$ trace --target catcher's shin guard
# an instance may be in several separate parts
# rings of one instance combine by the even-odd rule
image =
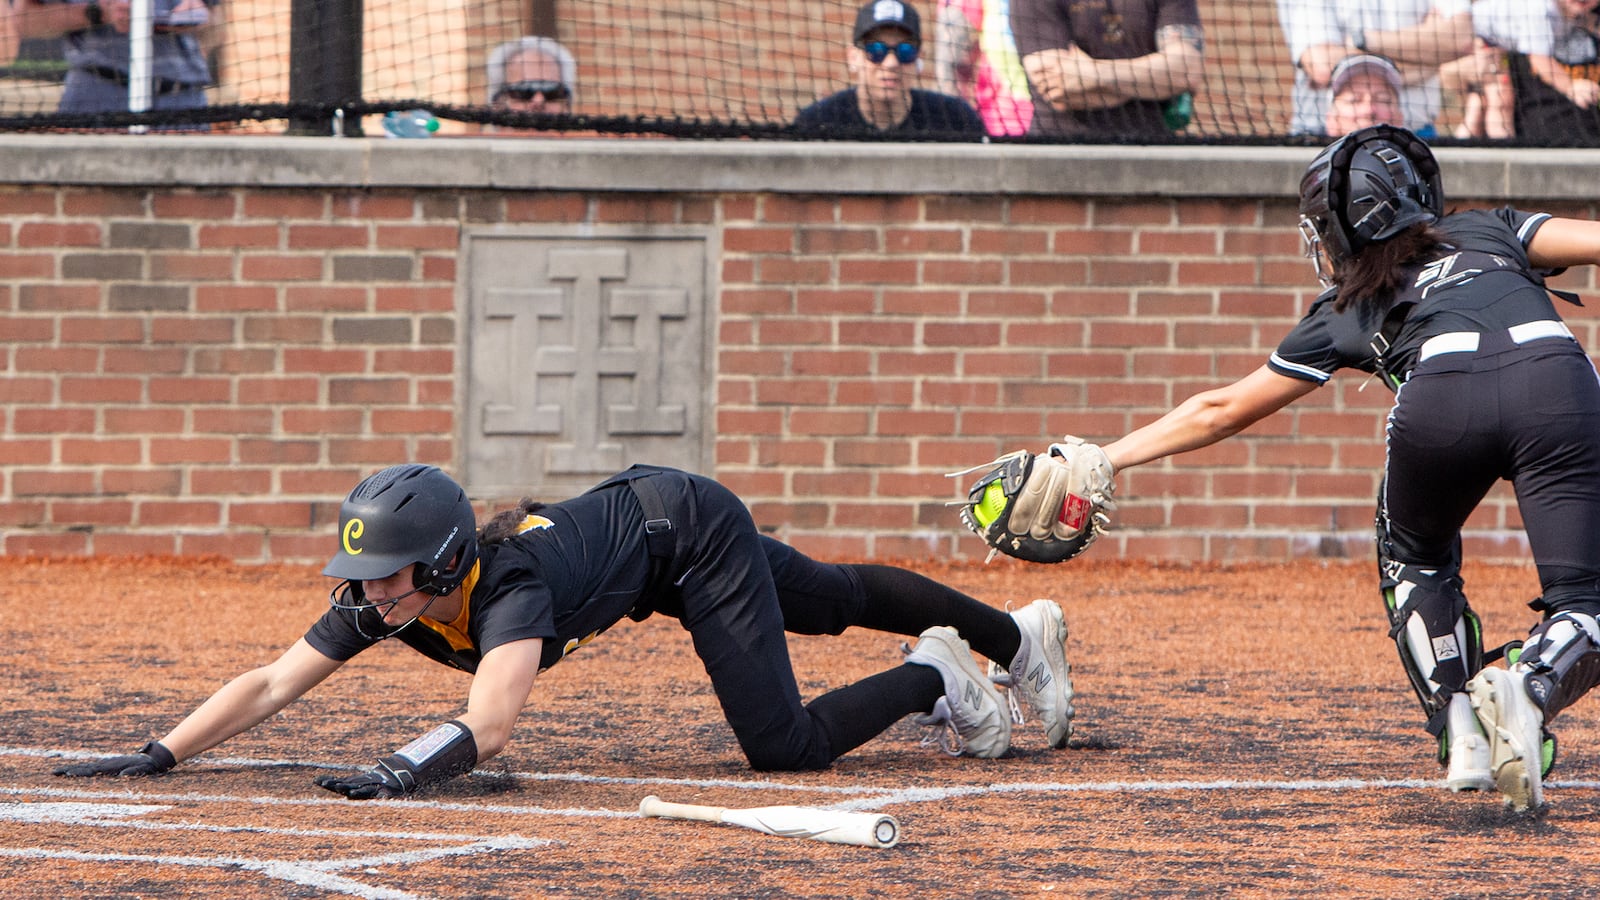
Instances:
[[[1527,671],[1526,684],[1528,693],[1543,710],[1546,722],[1600,683],[1600,624],[1591,613],[1564,611],[1551,616],[1533,629],[1518,658],[1517,667]]]
[[[1427,730],[1437,736],[1445,727],[1450,696],[1465,689],[1467,681],[1483,667],[1482,626],[1467,602],[1459,576],[1454,572],[1419,567],[1382,559],[1380,585],[1391,624],[1390,636],[1396,641],[1401,661],[1427,716]]]

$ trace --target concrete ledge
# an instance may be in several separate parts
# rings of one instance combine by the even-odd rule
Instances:
[[[438,138],[422,141],[275,136],[41,135],[0,135],[0,183],[37,184],[220,187],[245,186],[687,192],[1064,195],[1132,197],[1293,198],[1312,147],[1043,146],[816,142],[694,142],[648,139]],[[1442,149],[1438,151],[1451,197],[1479,200],[1583,200],[1600,198],[1600,150]]]

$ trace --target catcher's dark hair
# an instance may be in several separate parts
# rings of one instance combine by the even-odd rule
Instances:
[[[517,535],[521,525],[528,515],[536,513],[548,504],[528,498],[523,498],[516,507],[507,509],[496,513],[482,525],[478,532],[478,541],[483,544],[495,544],[503,542]]]
[[[1371,243],[1335,267],[1332,279],[1338,290],[1333,308],[1341,312],[1355,305],[1364,313],[1375,316],[1385,313],[1393,303],[1395,297],[1410,281],[1410,266],[1437,258],[1452,245],[1448,235],[1432,224],[1417,224],[1388,239]]]

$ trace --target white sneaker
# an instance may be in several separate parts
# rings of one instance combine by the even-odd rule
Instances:
[[[946,691],[929,714],[914,717],[917,723],[935,728],[934,736],[923,743],[937,743],[948,755],[993,758],[1003,755],[1009,748],[1011,720],[1003,697],[978,666],[967,643],[949,626],[933,626],[922,633],[915,648],[907,653],[903,662],[933,667],[941,674]]]
[[[1023,721],[1014,701],[1015,694],[1027,700],[1045,728],[1050,745],[1055,748],[1065,747],[1072,733],[1074,710],[1072,703],[1074,694],[1069,665],[1065,652],[1068,631],[1060,606],[1047,599],[1039,599],[1011,614],[1022,636],[1019,648],[1005,674],[996,679],[1010,688],[1014,723]]]
[[[1542,778],[1543,744],[1543,713],[1529,696],[1524,686],[1523,672],[1494,668],[1481,670],[1467,685],[1473,707],[1487,735],[1490,754],[1490,768],[1496,786],[1509,806],[1519,813],[1536,810],[1543,805]]]

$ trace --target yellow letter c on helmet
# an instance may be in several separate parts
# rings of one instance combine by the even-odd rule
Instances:
[[[352,518],[346,524],[341,535],[343,550],[350,555],[359,555],[363,551],[352,544],[361,538],[364,532],[364,522],[359,518]]]

